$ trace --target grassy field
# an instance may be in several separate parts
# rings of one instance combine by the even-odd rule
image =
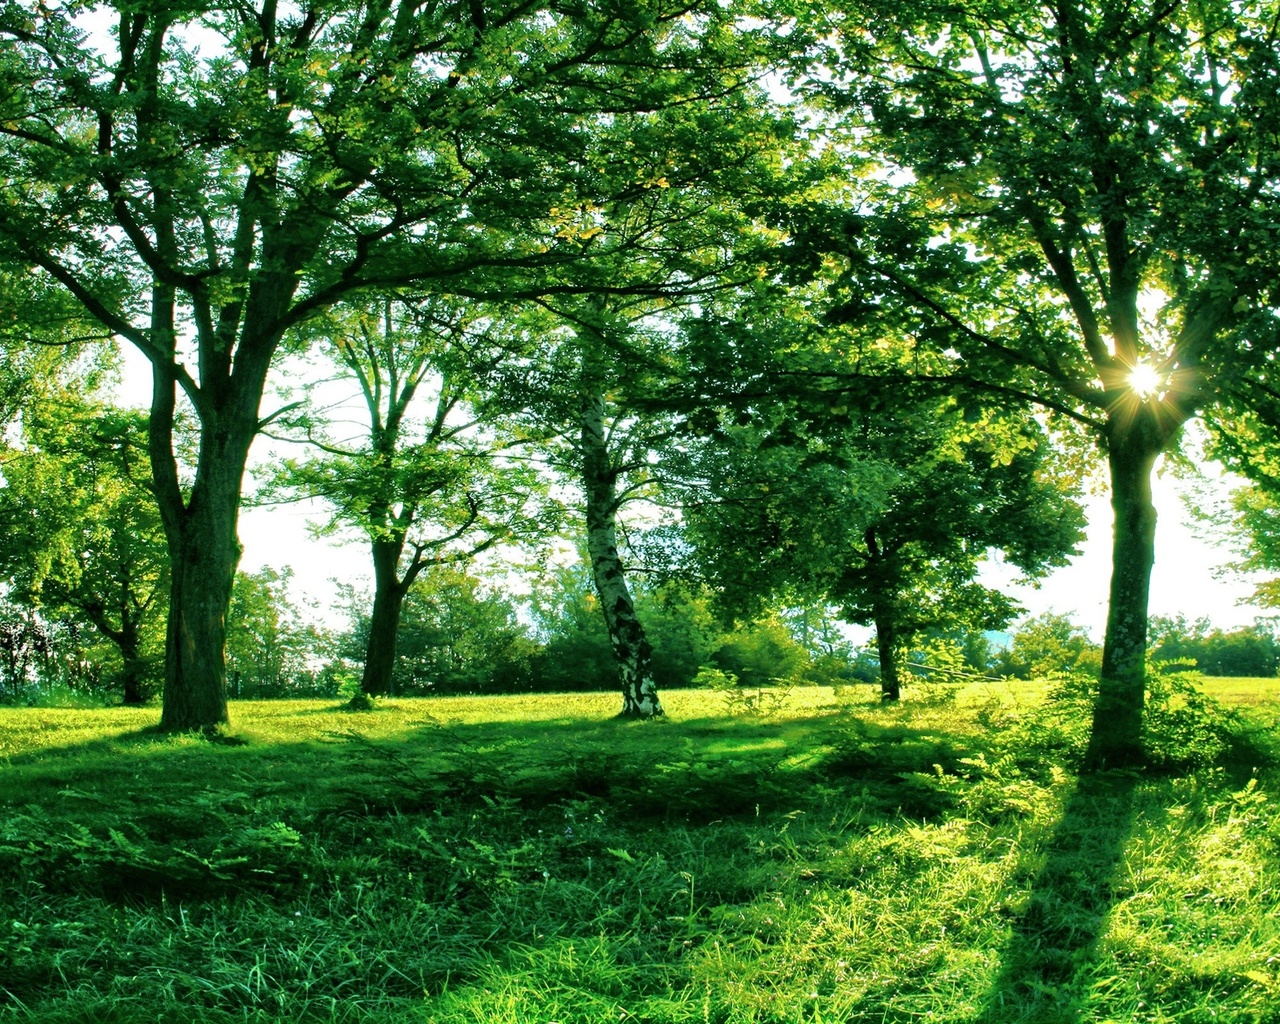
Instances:
[[[616,722],[613,695],[396,700],[372,713],[349,713],[322,702],[233,703],[233,729],[218,741],[149,733],[156,711],[0,710],[0,1022],[438,1022],[444,1024],[835,1022],[1280,1022],[1280,760],[1275,753],[1277,680],[1219,680],[1205,686],[1238,710],[1224,718],[1187,691],[1157,701],[1151,748],[1163,752],[1164,770],[1075,779],[1086,719],[1081,699],[1014,684],[924,690],[896,709],[873,703],[870,690],[806,689],[736,698],[701,691],[664,694],[670,718],[653,724]]]

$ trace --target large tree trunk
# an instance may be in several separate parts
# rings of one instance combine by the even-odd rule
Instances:
[[[226,621],[235,573],[241,552],[237,536],[241,470],[224,468],[213,485],[199,479],[176,540],[170,542],[171,566],[170,602],[166,638],[166,658],[161,729],[172,731],[203,729],[228,724],[225,657]],[[228,469],[235,474],[235,486],[227,486]]]
[[[880,666],[881,698],[885,701],[896,701],[900,699],[901,689],[897,658],[897,640],[895,619],[891,605],[887,601],[877,600],[874,607],[876,637]]]
[[[1111,420],[1107,439],[1114,515],[1113,556],[1108,615],[1100,678],[1085,766],[1092,771],[1141,765],[1144,759],[1142,736],[1149,587],[1154,558],[1156,514],[1152,501],[1151,478],[1155,461],[1166,442],[1154,415],[1145,405],[1136,415]]]
[[[258,409],[274,342],[267,339],[238,355],[237,381],[219,377],[218,366],[202,365],[210,380],[198,411],[200,422],[199,456],[188,498],[184,493],[175,452],[176,382],[173,367],[154,363],[149,445],[153,480],[170,558],[170,596],[167,621],[161,729],[171,731],[211,729],[228,724],[225,651],[228,614],[234,578],[242,551],[237,534],[242,482],[250,446],[258,430]],[[171,351],[174,344],[172,288],[156,286],[155,337],[165,337]],[[230,357],[218,352],[224,370],[230,370]]]
[[[407,586],[398,579],[397,570],[403,543],[390,540],[374,540],[372,547],[375,581],[375,590],[370,622],[370,629],[361,684],[361,692],[368,696],[394,696],[394,671],[399,623]]]
[[[652,649],[634,609],[634,604],[626,583],[624,567],[617,550],[616,525],[617,502],[615,473],[611,465],[604,425],[604,399],[596,388],[585,388],[583,397],[581,431],[581,452],[587,523],[587,544],[594,583],[601,604],[624,698],[620,717],[651,718],[663,715],[651,666]]]

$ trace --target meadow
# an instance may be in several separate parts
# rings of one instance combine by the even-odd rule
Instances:
[[[233,702],[231,730],[211,738],[154,734],[155,710],[0,709],[0,1022],[432,1022],[436,1024],[779,1024],[795,1022],[945,1022],[949,1023],[1280,1022],[1280,751],[1276,721],[1277,679],[1168,684],[1153,695],[1149,743],[1157,766],[1146,772],[1075,775],[1088,718],[1081,687],[998,683],[915,689],[899,707],[878,704],[871,689],[665,693],[665,721],[619,722],[615,695],[401,699],[360,714],[323,702]]]

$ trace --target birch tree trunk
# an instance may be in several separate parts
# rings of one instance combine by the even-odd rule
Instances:
[[[636,615],[633,601],[626,583],[624,567],[617,550],[616,517],[618,506],[615,472],[611,463],[605,427],[605,401],[600,388],[594,384],[588,371],[584,371],[585,385],[582,399],[580,449],[587,520],[587,544],[593,579],[604,617],[621,685],[623,704],[620,717],[647,719],[664,715],[651,667],[652,648]]]

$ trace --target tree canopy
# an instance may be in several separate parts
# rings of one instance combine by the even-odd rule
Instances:
[[[597,171],[583,160],[583,141],[602,124],[702,98],[727,97],[754,71],[757,31],[742,29],[732,7],[661,0],[637,4],[301,4],[285,9],[267,0],[255,5],[165,7],[107,4],[112,27],[82,26],[73,3],[30,14],[13,4],[0,16],[0,133],[6,173],[0,251],[15,266],[37,268],[104,328],[136,346],[152,363],[154,384],[150,423],[153,478],[173,564],[163,722],[170,729],[209,726],[226,721],[224,625],[237,558],[236,513],[249,447],[265,416],[260,407],[268,370],[286,332],[355,291],[427,281],[510,291],[521,273],[572,260],[615,243],[576,226],[589,207],[580,202],[566,227],[562,196],[591,197]],[[183,478],[173,438],[180,393],[196,415],[198,447],[190,480]],[[641,192],[668,168],[615,151],[609,164],[628,191]]]
[[[1280,174],[1276,99],[1280,68],[1271,13],[1230,3],[1172,4],[1074,0],[1059,4],[884,4],[873,2],[820,4],[799,14],[817,41],[794,76],[843,157],[849,179],[796,218],[797,234],[808,245],[843,262],[833,291],[833,314],[860,325],[870,345],[890,327],[931,357],[922,373],[1038,405],[1089,427],[1109,465],[1116,525],[1108,625],[1090,761],[1096,766],[1140,760],[1147,601],[1155,528],[1149,481],[1155,459],[1175,444],[1181,426],[1215,400],[1231,402],[1275,327],[1272,306],[1276,244],[1273,213]]]

